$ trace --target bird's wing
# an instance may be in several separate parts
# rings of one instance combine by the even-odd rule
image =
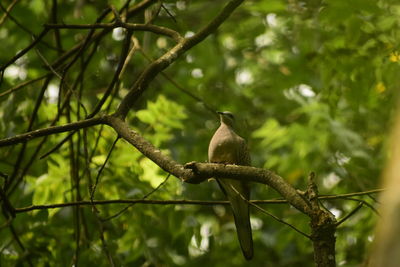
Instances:
[[[239,155],[238,157],[239,161],[237,164],[239,165],[250,166],[251,164],[251,158],[248,146],[246,142],[243,138],[239,138],[241,139],[240,144],[238,147],[238,151]]]

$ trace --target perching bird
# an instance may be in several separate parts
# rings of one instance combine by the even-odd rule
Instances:
[[[218,112],[220,116],[220,120],[221,124],[213,136],[209,145],[208,154],[209,162],[214,163],[218,163],[242,165],[250,165],[250,156],[246,142],[243,138],[236,134],[234,130],[234,117],[232,113],[228,112]],[[243,198],[249,200],[250,194],[249,184],[242,181],[230,179],[218,178],[217,181],[222,190],[230,202],[233,213],[239,241],[244,257],[249,261],[253,256],[253,246],[252,233],[249,214],[249,204]]]

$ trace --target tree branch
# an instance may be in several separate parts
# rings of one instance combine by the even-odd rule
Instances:
[[[21,89],[26,86],[36,82],[44,79],[52,75],[50,74],[52,73],[48,73],[46,74],[41,76],[37,78],[23,82],[1,93],[0,92],[0,97],[2,97],[9,94]]]
[[[120,27],[130,30],[141,31],[146,31],[151,32],[169,37],[173,39],[178,42],[182,40],[182,36],[177,32],[165,27],[147,24],[139,24],[127,23],[120,21],[116,21],[113,23],[105,23],[83,24],[44,24],[45,28],[50,29],[112,29]]]
[[[159,58],[151,63],[142,73],[131,88],[126,96],[122,100],[115,114],[123,118],[125,118],[130,109],[141,94],[147,89],[149,84],[155,77],[159,73],[175,61],[181,55],[191,48],[199,43],[218,28],[244,0],[231,0],[217,16],[207,25],[196,34],[188,38],[183,38],[172,48]]]
[[[98,205],[119,204],[138,204],[161,205],[201,205],[205,206],[224,205],[230,205],[230,201],[215,200],[217,201],[190,200],[149,200],[145,198],[139,199],[127,199],[105,200],[93,200],[93,203],[91,200],[63,203],[54,204],[38,205],[33,205],[25,207],[18,208],[14,208],[15,213],[19,213],[28,212],[35,210],[52,209],[57,208],[61,208],[73,206],[92,206],[92,204]],[[275,205],[288,204],[288,201],[284,199],[272,199],[268,200],[251,200],[248,202],[260,205],[266,204],[271,205]],[[339,195],[335,195],[336,199],[343,199],[344,194]],[[323,200],[327,199],[326,196],[319,196],[318,199]],[[357,192],[351,194],[363,194],[366,192]]]
[[[335,195],[319,195],[318,199],[322,200],[337,199],[349,198],[350,197],[367,195],[379,193],[380,193],[386,190],[384,189],[375,189],[366,191],[350,193]]]
[[[228,165],[209,163],[191,163],[184,166],[178,163],[169,157],[165,155],[158,149],[136,132],[130,129],[126,123],[121,118],[113,116],[107,116],[107,122],[118,134],[121,137],[137,148],[140,152],[159,166],[159,167],[186,182],[191,183],[199,183],[209,178],[214,177],[218,178],[220,177],[250,181],[266,184],[270,186],[281,194],[292,205],[302,212],[309,215],[312,213],[310,205],[303,197],[299,195],[295,189],[281,177],[268,170],[248,166]]]
[[[32,131],[14,136],[14,137],[5,138],[0,140],[0,147],[12,145],[24,142],[34,138],[46,136],[58,133],[66,132],[80,129],[100,124],[104,124],[106,116],[98,117],[80,121],[67,124],[59,126],[54,126],[37,130]]]
[[[48,30],[49,29],[44,29],[37,37],[33,37],[34,41],[33,39],[32,43],[25,48],[20,51],[11,59],[0,67],[0,72],[3,72],[7,67],[13,63],[19,58],[21,57],[38,44],[45,35],[47,34]]]
[[[361,201],[359,204],[359,205],[348,214],[341,219],[336,223],[336,227],[337,227],[352,216],[364,205]]]
[[[12,137],[0,140],[0,147],[14,144],[26,141],[36,137],[40,137],[57,133],[75,130],[99,124],[106,124],[112,127],[118,134],[122,138],[131,144],[147,157],[164,170],[185,182],[192,183],[200,183],[211,177],[221,177],[256,182],[268,185],[278,192],[292,205],[302,212],[308,215],[312,215],[313,213],[309,202],[304,199],[295,189],[280,176],[268,170],[246,166],[216,164],[214,163],[190,163],[183,166],[169,157],[161,153],[161,151],[146,140],[138,133],[130,129],[127,123],[117,116],[104,116],[76,122],[60,126],[55,126],[26,133]],[[379,192],[381,190],[371,190],[371,191],[341,195],[340,197],[344,197],[361,195]],[[340,196],[322,196],[321,199],[336,199]]]
[[[318,190],[317,186],[315,182],[315,173],[311,172],[309,176],[308,187],[305,196],[308,200],[311,205],[312,211],[313,212],[310,214],[311,238],[313,242],[314,254],[314,260],[317,267],[332,267],[336,266],[335,253],[335,243],[336,221],[335,217],[328,211],[320,208],[318,200]]]

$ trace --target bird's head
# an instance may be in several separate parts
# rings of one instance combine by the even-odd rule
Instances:
[[[235,120],[234,116],[231,112],[227,111],[223,111],[225,112],[216,112],[219,114],[221,123],[223,123],[231,127],[235,126],[234,125]]]

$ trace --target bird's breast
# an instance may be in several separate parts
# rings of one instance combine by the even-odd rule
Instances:
[[[237,156],[238,158],[237,152],[238,146],[237,141],[235,137],[229,134],[223,134],[219,135],[213,137],[210,143],[209,150],[209,161],[217,163],[227,163],[236,164],[238,161]]]

